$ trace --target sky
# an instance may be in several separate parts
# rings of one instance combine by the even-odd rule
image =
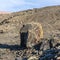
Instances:
[[[0,11],[4,11],[13,12],[25,10],[30,9],[36,8],[40,8],[48,6],[60,5],[60,0],[0,0]]]

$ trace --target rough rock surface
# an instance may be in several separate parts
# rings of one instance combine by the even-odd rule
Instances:
[[[23,27],[22,28],[20,31],[22,33],[26,33],[28,30],[28,36],[29,37],[25,36],[26,39],[24,40],[27,40],[27,43],[25,42],[27,45],[27,47],[31,47],[37,44],[40,40],[41,39],[43,38],[43,30],[41,24],[36,22],[29,22],[22,25],[26,25]]]

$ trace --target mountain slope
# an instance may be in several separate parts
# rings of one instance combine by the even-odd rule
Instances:
[[[5,45],[5,47],[3,48],[7,47],[8,48],[12,48],[15,47],[13,45],[15,45],[15,46],[16,49],[16,45],[21,45],[20,44],[21,41],[20,36],[20,30],[23,25],[29,23],[33,22],[38,23],[40,23],[42,25],[43,33],[43,38],[50,38],[54,37],[57,41],[58,42],[60,43],[60,39],[59,41],[60,37],[60,6],[51,6],[53,7],[48,7],[37,9],[38,8],[35,9],[22,11],[18,12],[14,12],[10,14],[0,14],[0,45],[3,46]],[[1,54],[3,54],[3,52],[6,54],[4,55],[5,57],[8,56],[6,60],[9,60],[10,57],[10,60],[14,60],[17,54],[18,56],[19,54],[19,52],[17,51],[13,51],[15,50],[11,51],[8,49],[4,50],[4,49],[2,49],[2,53]],[[29,48],[26,52],[26,50],[21,51],[23,50],[20,50],[20,54],[23,52],[24,55],[24,52],[28,54],[30,53],[29,50],[30,52]],[[33,37],[29,37],[31,38],[27,41],[33,42],[30,40],[35,39],[34,35],[30,35]],[[4,60],[5,58],[3,56],[3,55],[2,56],[3,58]],[[33,26],[34,28],[34,24],[32,24]],[[37,32],[36,36],[38,34]],[[45,42],[44,39],[43,41]],[[32,29],[34,29],[33,27]],[[13,47],[10,47],[12,46],[13,46]],[[2,44],[4,45],[1,45]],[[17,48],[18,50],[18,47]]]
[[[26,11],[22,11],[22,12],[15,12],[16,13],[8,14],[8,15],[2,15],[0,16],[0,20],[1,22],[0,22],[2,25],[0,25],[1,28],[2,26],[7,28],[8,33],[7,34],[11,31],[13,30],[9,30],[11,27],[14,31],[15,29],[17,30],[17,32],[19,32],[21,26],[25,23],[30,22],[32,21],[41,23],[44,31],[44,37],[49,37],[51,34],[60,33],[60,6],[46,7],[46,8],[41,8],[41,9],[26,10]],[[6,21],[9,21],[6,23]],[[10,28],[8,28],[8,25]],[[2,23],[3,20],[4,22]],[[7,25],[5,26],[5,25]],[[14,25],[12,26],[12,25]],[[14,29],[14,28],[16,28]],[[4,17],[4,18],[3,18]],[[4,20],[5,20],[5,21]],[[8,23],[9,22],[9,23]],[[7,27],[6,27],[7,26]],[[0,29],[1,30],[1,29]],[[16,32],[15,33],[16,33]]]

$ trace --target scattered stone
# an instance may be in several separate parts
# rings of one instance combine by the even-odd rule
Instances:
[[[4,34],[3,30],[0,30],[1,35],[3,32]]]
[[[22,60],[22,57],[16,57],[15,60]]]
[[[57,57],[57,60],[60,60],[60,57]]]
[[[29,60],[38,60],[38,57],[34,56],[32,56],[27,59]]]
[[[27,58],[23,58],[22,60],[27,60]]]

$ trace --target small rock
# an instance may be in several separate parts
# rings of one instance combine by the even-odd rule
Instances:
[[[22,57],[16,57],[15,60],[22,60]]]
[[[60,60],[60,57],[57,57],[57,60]]]
[[[27,58],[23,58],[22,60],[27,60]]]
[[[4,33],[3,30],[0,30],[0,33]]]
[[[31,56],[31,57],[27,59],[29,60],[37,60],[39,59],[35,56]]]

